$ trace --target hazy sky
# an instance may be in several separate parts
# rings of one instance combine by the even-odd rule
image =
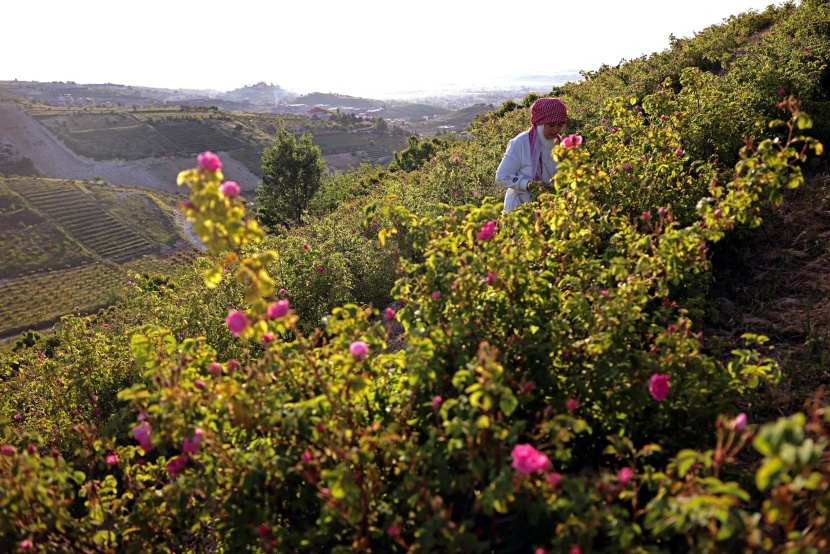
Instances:
[[[202,88],[229,90],[262,81],[300,92],[316,91],[371,96],[383,91],[438,88],[445,83],[491,84],[518,74],[552,75],[592,69],[668,48],[670,34],[685,38],[729,16],[772,4],[769,0],[661,0],[499,1],[416,0],[407,2],[360,0],[334,2],[317,0],[235,0],[224,2],[180,0],[144,0],[139,2],[40,0],[1,0],[0,5],[0,80],[74,81],[80,83],[113,83],[174,88]]]

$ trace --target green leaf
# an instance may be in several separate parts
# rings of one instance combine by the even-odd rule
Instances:
[[[145,335],[139,334],[131,336],[131,352],[133,357],[138,365],[145,365],[152,355],[152,348],[148,339]]]
[[[796,124],[799,130],[809,129],[813,126],[811,118],[805,113],[801,112],[797,117]]]
[[[212,289],[217,287],[220,283],[224,272],[224,268],[221,264],[217,264],[205,271],[204,276],[204,281],[207,287]]]
[[[760,467],[756,473],[756,484],[759,490],[765,490],[769,486],[771,479],[783,469],[784,463],[780,458],[776,457],[768,460]]]
[[[518,401],[514,394],[511,391],[507,391],[500,399],[499,406],[504,415],[507,416],[511,415],[515,410],[518,405]]]

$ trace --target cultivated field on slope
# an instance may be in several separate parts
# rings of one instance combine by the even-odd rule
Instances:
[[[172,196],[98,183],[34,178],[0,178],[0,240],[6,247],[6,253],[0,262],[0,336],[50,323],[60,316],[75,310],[88,311],[113,302],[131,273],[169,272],[177,265],[193,258],[193,249],[180,234],[171,211],[176,202]]]
[[[26,111],[76,154],[96,160],[141,160],[149,158],[190,157],[203,151],[226,152],[256,176],[261,176],[261,157],[263,149],[270,146],[281,125],[297,136],[308,131],[324,156],[330,156],[329,163],[338,169],[345,169],[335,158],[341,154],[353,154],[356,162],[365,161],[380,164],[391,162],[393,152],[406,148],[406,137],[392,136],[389,132],[375,131],[358,134],[324,120],[289,114],[231,114],[207,108],[151,108],[129,109],[101,108],[66,108],[36,105],[27,105]]]

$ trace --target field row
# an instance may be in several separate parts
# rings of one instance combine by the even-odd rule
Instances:
[[[170,274],[177,266],[191,262],[195,255],[193,251],[181,250],[163,260],[152,256],[146,256],[121,265],[105,262],[98,262],[63,270],[50,271],[24,277],[0,280],[0,297],[3,301],[0,305],[0,337],[23,331],[30,328],[38,328],[51,324],[63,316],[77,311],[86,312],[114,303],[121,297],[130,285],[129,281],[137,274]]]
[[[102,257],[119,261],[124,261],[148,253],[156,246],[107,212],[77,185],[70,181],[64,181],[11,179],[6,182],[11,189],[19,194],[30,204],[61,226],[82,245]]]

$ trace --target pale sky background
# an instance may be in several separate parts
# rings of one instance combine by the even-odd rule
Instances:
[[[667,49],[670,34],[685,38],[729,16],[753,9],[763,11],[771,0],[660,0],[500,1],[415,0],[406,2],[371,0],[332,1],[310,0],[233,0],[224,2],[180,0],[106,1],[0,0],[0,80],[74,81],[78,83],[113,83],[140,86],[229,90],[262,81],[301,93],[315,91],[379,97],[390,91],[439,89],[450,83],[473,86],[495,85],[517,75],[545,75],[574,73]]]

